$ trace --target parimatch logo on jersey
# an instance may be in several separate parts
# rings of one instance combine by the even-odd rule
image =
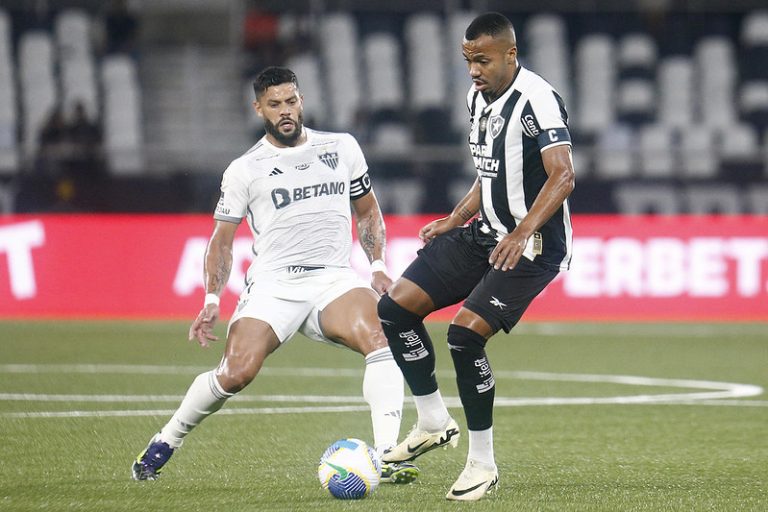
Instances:
[[[476,170],[481,177],[485,177],[496,178],[498,174],[500,166],[499,159],[491,157],[490,152],[491,146],[484,144],[477,144],[469,142],[469,145]]]
[[[291,190],[283,188],[277,188],[272,190],[271,197],[276,209],[281,209],[295,202],[317,197],[332,195],[343,195],[345,192],[345,182],[341,181],[337,182],[330,182],[294,188]]]

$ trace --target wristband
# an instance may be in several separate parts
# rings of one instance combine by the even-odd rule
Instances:
[[[371,272],[386,272],[387,268],[385,263],[382,259],[378,259],[370,263]]]
[[[219,296],[213,293],[208,293],[205,295],[204,302],[204,307],[209,306],[207,305],[213,304],[217,306],[220,304],[220,300]]]

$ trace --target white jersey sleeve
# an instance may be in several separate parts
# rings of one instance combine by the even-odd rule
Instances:
[[[240,223],[246,215],[249,202],[248,189],[248,185],[244,180],[244,171],[241,161],[235,160],[228,166],[223,175],[221,185],[221,194],[214,213],[214,219],[219,220],[236,223]]]

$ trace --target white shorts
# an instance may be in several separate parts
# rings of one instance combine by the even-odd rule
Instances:
[[[324,336],[319,321],[319,314],[328,304],[354,288],[372,288],[351,268],[324,268],[295,273],[284,270],[256,274],[250,279],[240,297],[234,314],[230,320],[228,330],[240,318],[252,318],[264,321],[270,325],[282,344],[299,331],[310,339],[332,344],[336,346],[342,346],[337,342]]]

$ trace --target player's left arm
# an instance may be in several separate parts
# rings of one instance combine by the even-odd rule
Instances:
[[[358,238],[359,242],[370,262],[384,261],[386,245],[386,229],[382,213],[372,188],[368,193],[351,201],[355,215]],[[385,269],[381,268],[372,267],[372,275],[371,286],[380,294],[387,292],[392,285],[392,281],[387,274]]]
[[[503,238],[496,247],[489,258],[489,262],[495,269],[505,271],[515,266],[522,255],[530,236],[546,223],[563,204],[575,187],[575,174],[572,160],[570,144],[560,144],[544,148],[541,154],[543,165],[548,177],[528,213],[512,232]]]

